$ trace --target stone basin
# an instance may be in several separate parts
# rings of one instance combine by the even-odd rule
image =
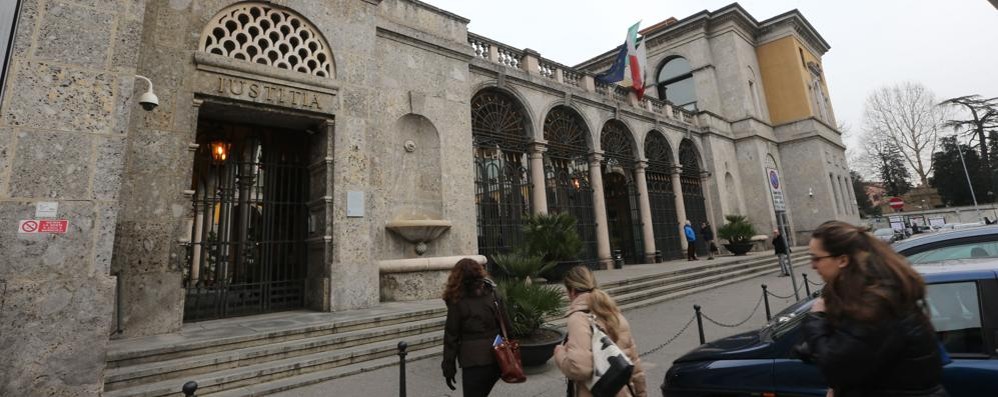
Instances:
[[[386,224],[386,228],[392,231],[411,243],[417,244],[422,243],[427,243],[433,241],[452,226],[451,221],[441,220],[432,220],[426,219],[424,220],[397,220],[391,221]]]

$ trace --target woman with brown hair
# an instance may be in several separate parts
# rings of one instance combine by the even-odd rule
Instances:
[[[500,329],[497,317],[501,315],[497,307],[493,282],[487,278],[487,273],[483,266],[473,259],[467,258],[459,260],[451,271],[443,295],[448,310],[445,327],[442,369],[447,386],[453,391],[457,369],[455,365],[456,358],[462,369],[462,390],[465,397],[488,396],[500,376],[499,368],[492,351],[493,343]]]
[[[887,397],[896,396],[947,396],[940,384],[942,368],[941,355],[933,328],[924,308],[925,285],[920,275],[912,269],[906,260],[885,243],[863,229],[840,221],[829,221],[819,226],[813,233],[809,245],[811,264],[825,282],[821,297],[814,302],[811,311],[803,321],[802,333],[804,341],[796,349],[803,359],[817,365],[830,386],[828,395],[838,397],[869,396]]]
[[[564,344],[557,346],[554,352],[555,363],[569,380],[568,390],[569,396],[587,397],[592,395],[584,383],[593,376],[592,330],[590,324],[590,314],[594,315],[597,323],[632,362],[634,366],[630,384],[622,389],[616,396],[647,397],[644,373],[628,321],[623,316],[615,302],[606,292],[598,288],[594,274],[585,266],[577,266],[568,271],[563,280],[571,303],[568,310],[567,327],[568,335]]]

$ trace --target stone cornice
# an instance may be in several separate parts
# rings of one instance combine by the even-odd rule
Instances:
[[[423,2],[418,0],[400,0],[410,3],[414,4],[418,6],[427,10],[467,24],[470,22],[470,19],[439,8],[432,5]],[[380,4],[383,0],[363,0],[375,4]]]
[[[455,46],[453,41],[446,40],[420,32],[404,26],[387,21],[380,21],[376,29],[376,36],[395,41],[400,43],[409,45],[461,61],[467,62],[474,57],[474,53],[469,45],[460,46],[460,45]],[[465,51],[457,50],[453,48],[459,48]]]

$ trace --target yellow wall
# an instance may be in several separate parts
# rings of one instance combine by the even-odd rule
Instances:
[[[787,37],[765,44],[756,48],[760,71],[765,91],[765,96],[769,110],[771,122],[776,125],[811,117],[818,117],[811,105],[811,99],[808,94],[808,86],[810,82],[810,73],[802,63],[800,50],[803,52],[805,62],[814,62],[821,66],[821,60],[810,52],[793,37]],[[822,75],[823,89],[827,96],[828,91]]]

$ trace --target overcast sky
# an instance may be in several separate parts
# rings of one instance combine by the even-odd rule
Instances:
[[[907,80],[923,83],[941,99],[968,94],[978,94],[989,97],[998,96],[998,11],[986,0],[748,0],[738,2],[759,21],[797,8],[832,47],[822,60],[837,120],[853,132],[860,131],[863,104],[868,93],[877,87]],[[715,10],[732,3],[726,0],[602,0],[511,0],[497,1],[475,0],[424,0],[430,4],[470,19],[469,30],[518,48],[532,48],[544,57],[568,65],[574,65],[615,47],[623,42],[628,27],[639,19],[643,28],[672,16],[681,19],[703,10]]]

